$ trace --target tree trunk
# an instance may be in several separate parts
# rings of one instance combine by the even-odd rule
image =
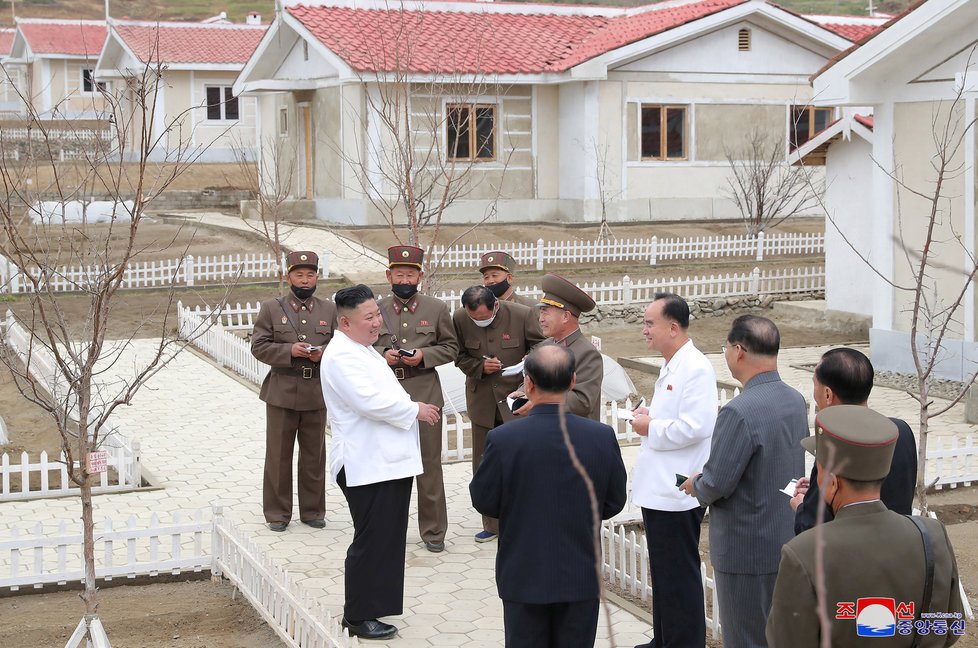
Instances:
[[[94,549],[94,533],[92,491],[91,481],[87,472],[82,472],[84,481],[80,487],[82,506],[83,540],[83,546],[85,570],[84,591],[81,596],[86,606],[86,614],[93,615],[97,614],[98,603],[97,598]],[[81,460],[84,464],[84,455]]]
[[[918,505],[922,515],[926,516],[928,512],[927,495],[926,491],[927,487],[925,470],[926,464],[927,444],[929,425],[929,396],[926,381],[921,378],[918,385],[920,396],[920,414],[919,441],[917,451],[918,455],[917,490]]]

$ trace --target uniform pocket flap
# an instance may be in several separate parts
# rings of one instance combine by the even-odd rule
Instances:
[[[503,348],[519,348],[522,344],[522,340],[516,339],[511,339],[507,340],[501,340],[500,345]]]
[[[481,346],[481,340],[475,340],[473,341],[465,341],[465,349],[479,349]]]
[[[415,328],[416,333],[423,334],[433,333],[436,327],[428,325],[430,326],[419,326]]]

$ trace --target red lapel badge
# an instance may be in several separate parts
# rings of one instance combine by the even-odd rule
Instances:
[[[325,326],[327,324],[326,321],[320,320],[319,325],[321,326]]]
[[[505,333],[502,335],[502,339],[505,340],[510,340],[510,335]]]
[[[667,391],[671,391],[673,390],[673,386],[671,384],[667,384]]]
[[[429,324],[430,323],[426,320],[421,320],[419,325],[422,326],[428,326]]]

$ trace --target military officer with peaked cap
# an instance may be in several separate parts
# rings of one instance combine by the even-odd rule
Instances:
[[[496,297],[502,301],[518,303],[531,308],[537,306],[537,300],[518,294],[513,284],[516,265],[515,259],[508,253],[500,251],[491,251],[481,255],[479,269],[483,277],[483,285],[489,288]]]
[[[821,411],[816,418],[815,435],[801,441],[806,450],[815,455],[821,494],[835,513],[835,520],[802,533],[784,545],[766,631],[768,645],[774,648],[815,648],[820,645],[819,601],[815,591],[817,544],[822,545],[825,611],[829,619],[832,647],[841,648],[869,645],[859,626],[875,626],[873,637],[888,636],[885,646],[945,646],[959,638],[948,628],[955,619],[963,619],[956,562],[945,528],[935,519],[901,515],[886,509],[880,500],[880,486],[889,471],[898,435],[897,425],[879,413],[859,405],[838,405]],[[859,618],[859,599],[875,598],[892,600],[896,610],[920,622],[925,631],[915,638],[914,624],[895,618],[885,605],[876,605],[864,618]]]
[[[456,361],[458,344],[448,307],[443,301],[417,293],[423,274],[423,249],[414,246],[398,245],[388,249],[389,268],[386,273],[393,294],[379,301],[385,323],[375,347],[385,358],[400,383],[413,400],[444,407],[444,399],[436,366]],[[419,531],[427,549],[433,552],[443,551],[448,522],[441,458],[442,446],[442,422],[440,418],[435,425],[419,422],[423,474],[417,476]],[[415,352],[412,357],[399,352]]]
[[[300,520],[316,529],[325,526],[325,435],[326,411],[319,376],[320,362],[323,350],[333,336],[337,309],[331,300],[314,297],[318,272],[318,256],[310,251],[295,251],[287,255],[287,281],[291,290],[286,296],[263,301],[254,328],[251,347],[253,356],[272,367],[261,385],[260,397],[266,404],[266,447],[263,486],[263,509],[265,518],[273,531],[284,531],[292,518],[292,465],[293,449],[298,439],[298,495]]]
[[[549,340],[567,347],[574,354],[576,362],[576,383],[565,399],[568,409],[573,413],[596,421],[600,420],[601,392],[603,377],[603,362],[600,352],[582,334],[579,323],[580,313],[594,310],[595,301],[576,285],[557,275],[547,273],[541,282],[544,294],[537,304],[539,311],[539,322],[543,333]],[[530,408],[529,404],[518,410],[516,414],[525,414]]]
[[[457,309],[452,318],[461,349],[455,364],[466,374],[466,412],[472,426],[472,469],[474,474],[480,465],[488,432],[493,428],[516,418],[507,404],[507,396],[520,385],[522,378],[520,373],[510,376],[501,375],[505,367],[520,364],[527,352],[544,339],[537,322],[537,312],[520,304],[497,299],[488,286],[476,286],[467,288],[461,296],[462,308]],[[478,543],[492,541],[498,533],[498,519],[483,516],[483,529],[474,537]]]

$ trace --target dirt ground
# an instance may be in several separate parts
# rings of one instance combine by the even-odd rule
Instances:
[[[240,594],[232,601],[233,587],[226,582],[215,584],[208,580],[197,581],[127,585],[100,589],[99,613],[114,648],[276,648],[285,646],[253,608]],[[44,648],[64,645],[85,612],[76,592],[66,591],[0,598],[0,646],[7,648]]]

